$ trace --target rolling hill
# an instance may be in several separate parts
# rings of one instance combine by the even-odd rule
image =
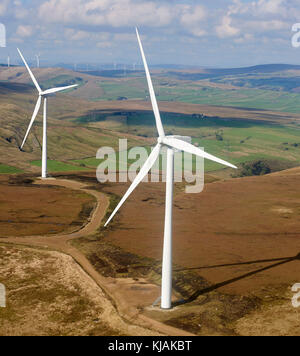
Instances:
[[[190,81],[168,77],[164,70],[155,70],[154,80],[164,123],[169,134],[184,134],[192,136],[194,143],[204,146],[213,153],[221,155],[237,164],[262,158],[286,162],[286,167],[299,164],[299,142],[300,113],[286,113],[276,110],[265,110],[268,100],[272,100],[277,106],[287,107],[289,102],[293,101],[294,108],[300,105],[296,100],[297,94],[285,93],[281,101],[274,98],[275,92],[271,90],[264,90],[267,94],[263,97],[261,89],[253,89],[252,98],[237,86],[209,81]],[[156,135],[154,121],[145,80],[139,72],[137,77],[113,78],[81,73],[61,68],[42,68],[33,70],[43,88],[78,83],[80,87],[63,95],[51,98],[52,103],[49,107],[49,159],[53,170],[73,170],[94,169],[98,162],[95,158],[97,150],[103,146],[111,146],[118,149],[118,138],[129,138],[129,146],[152,146]],[[0,71],[0,148],[2,172],[9,172],[14,169],[38,173],[40,164],[42,128],[39,116],[23,153],[18,149],[32,114],[37,94],[24,68],[20,67],[3,68]],[[275,73],[280,69],[282,74],[298,68],[287,66],[262,66],[245,69],[233,69],[230,75],[242,73]],[[250,100],[256,101],[258,109],[242,106]],[[223,70],[210,70],[215,73],[229,74],[230,69]],[[221,168],[208,163],[207,170],[213,170]],[[222,105],[217,105],[222,98]],[[182,69],[179,73],[184,74]]]

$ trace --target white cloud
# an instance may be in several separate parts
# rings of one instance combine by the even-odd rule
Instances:
[[[118,33],[120,34],[115,34],[113,39],[116,41],[120,41],[125,42],[123,41],[130,42],[135,42],[135,44],[137,40],[136,37],[135,33],[130,34],[128,33]]]
[[[246,33],[259,38],[268,34],[273,37],[276,36],[283,36],[290,27],[295,15],[294,5],[296,5],[298,0],[257,0],[246,3],[240,0],[232,0],[232,3],[228,7],[227,14],[221,19],[221,24],[216,26],[216,30],[217,36],[221,38],[232,37],[238,38],[239,41],[243,41],[244,35]]]
[[[285,14],[288,7],[287,0],[257,0],[250,2],[246,3],[240,0],[232,0],[232,4],[229,7],[229,14],[245,14],[257,17],[264,16],[267,14],[275,15],[276,14],[280,14],[281,16]],[[293,2],[296,0],[289,0]]]
[[[0,4],[0,16],[6,15],[4,14],[6,13],[9,1],[10,0],[2,0]]]
[[[267,33],[265,32],[272,32],[290,28],[290,24],[280,20],[271,20],[261,21],[251,20],[246,23],[245,26],[248,30],[252,30],[254,32],[262,32]]]
[[[96,44],[97,48],[108,48],[112,47],[112,43],[107,41],[105,42],[99,42]]]
[[[204,31],[204,26],[203,21],[206,17],[207,16],[206,11],[203,6],[186,6],[178,7],[178,9],[181,9],[180,21],[182,25],[186,28],[186,30],[194,35],[194,36],[199,37],[204,36],[206,33],[205,29]]]
[[[66,29],[64,32],[65,37],[67,40],[74,41],[80,41],[84,39],[86,39],[90,37],[90,33],[85,31],[76,30],[72,29]]]
[[[225,15],[222,20],[221,25],[216,27],[216,32],[219,38],[233,37],[234,36],[238,35],[240,32],[240,30],[232,25],[232,19],[229,15]]]
[[[75,0],[48,0],[41,5],[38,12],[40,18],[44,18],[47,22],[74,23],[90,25],[107,25],[115,27],[132,26],[139,24],[154,26],[164,26],[170,23],[172,19],[172,6],[150,1],[126,0]]]
[[[201,25],[201,20],[203,20],[204,19],[206,15],[206,11],[203,7],[198,5],[199,6],[185,6],[181,7],[182,11],[181,19],[181,23],[187,26],[194,25]]]
[[[265,13],[278,14],[284,14],[286,9],[284,5],[285,4],[285,0],[259,0],[257,4],[257,10],[262,12]]]
[[[136,41],[134,26],[138,26],[154,57],[161,58],[165,52],[167,58],[171,50],[177,53],[179,48],[196,53],[204,48],[208,54],[210,46],[214,42],[216,48],[223,44],[225,49],[241,47],[235,44],[247,45],[248,43],[261,45],[263,40],[268,43],[268,47],[275,46],[279,47],[281,43],[290,41],[292,23],[299,22],[300,16],[299,0],[230,0],[194,1],[182,0],[178,1],[162,0],[36,0],[29,1],[19,0],[0,0],[0,16],[4,15],[2,22],[6,25],[8,32],[8,41],[22,41],[36,45],[54,49],[53,54],[57,44],[64,49],[70,48],[80,56],[84,57],[88,53],[96,48],[107,48],[103,57],[111,50],[114,56],[123,58],[123,52],[129,56],[134,56],[136,52],[129,53],[125,51]],[[156,55],[157,47],[161,51]],[[174,56],[169,56],[170,60],[174,60]]]
[[[31,26],[22,25],[18,26],[16,33],[19,36],[23,38],[27,37],[31,37],[34,32],[34,30],[32,26]]]
[[[234,39],[234,42],[239,44],[244,43],[248,43],[253,41],[254,40],[254,36],[251,34],[243,34],[241,37]]]

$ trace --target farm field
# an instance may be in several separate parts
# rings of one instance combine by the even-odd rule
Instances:
[[[154,80],[154,85],[156,89],[157,96],[160,101],[180,102],[196,104],[214,105],[232,107],[239,107],[260,109],[296,113],[300,113],[300,103],[299,105],[300,94],[285,92],[251,88],[238,88],[218,87],[218,85],[212,86],[204,82],[195,83],[177,82],[170,82],[165,77],[163,81],[159,79]],[[102,90],[104,94],[98,100],[116,100],[124,96],[130,100],[145,100],[148,96],[148,92],[144,88],[148,88],[145,80],[128,79],[123,81],[123,83],[117,82],[105,82],[100,84]]]
[[[218,117],[199,117],[199,115],[190,115],[166,112],[162,112],[161,114],[166,133],[169,135],[184,135],[192,137],[192,142],[197,145],[205,148],[207,152],[218,155],[231,162],[238,165],[242,163],[259,159],[276,160],[282,161],[283,164],[295,166],[300,163],[300,127],[296,124],[285,125],[276,123],[270,123],[266,121],[252,120],[225,119]],[[140,111],[96,113],[92,116],[79,118],[79,122],[88,124],[97,123],[100,127],[109,125],[112,117],[115,121],[119,119],[116,129],[120,132],[150,138],[154,136],[156,130],[152,113]],[[75,162],[95,167],[99,165],[99,161],[92,157],[75,161]],[[205,162],[205,170],[208,172],[220,169],[220,166],[211,162]],[[147,146],[149,152],[151,146]]]

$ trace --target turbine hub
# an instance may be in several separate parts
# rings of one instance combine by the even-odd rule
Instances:
[[[159,145],[160,144],[163,144],[163,138],[162,137],[158,137],[157,141]]]

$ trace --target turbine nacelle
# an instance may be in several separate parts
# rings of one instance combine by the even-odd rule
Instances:
[[[168,139],[172,139],[174,138],[190,144],[192,143],[192,138],[188,136],[172,135],[168,136],[166,136],[162,138],[158,138],[158,140],[157,140],[160,145],[162,145],[163,148],[162,149],[172,148],[174,150],[174,152],[181,152],[180,150],[176,149],[173,147],[171,147],[169,143],[168,144]]]

